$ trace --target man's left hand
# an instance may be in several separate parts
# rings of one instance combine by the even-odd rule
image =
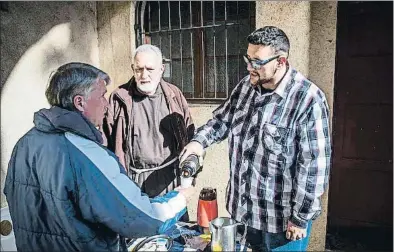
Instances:
[[[305,238],[307,234],[307,230],[306,228],[302,228],[295,225],[292,222],[288,221],[288,224],[286,232],[286,238],[293,241],[298,240]]]

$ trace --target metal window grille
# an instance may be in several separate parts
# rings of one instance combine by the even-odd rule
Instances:
[[[165,59],[166,70],[162,78],[178,86],[189,101],[221,101],[227,98],[236,84],[247,74],[246,67],[242,57],[247,48],[246,36],[255,29],[255,1],[249,1],[164,1],[142,1],[137,3],[137,10],[135,30],[137,39],[137,45],[148,43],[158,46],[161,50]]]

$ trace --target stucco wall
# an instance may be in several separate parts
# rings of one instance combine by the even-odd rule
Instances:
[[[287,35],[290,41],[290,51],[289,56],[290,62],[294,67],[305,75],[308,75],[309,71],[309,56],[310,26],[310,19],[311,15],[310,10],[310,2],[304,1],[256,1],[256,28],[259,28],[268,25],[276,26],[282,29]]]
[[[334,78],[335,68],[336,46],[336,36],[337,14],[337,2],[319,2],[311,2],[311,31],[309,49],[310,53],[309,68],[309,78],[319,86],[323,90],[326,95],[331,112],[331,119],[333,115],[333,98]]]
[[[311,2],[311,30],[309,50],[309,78],[321,88],[325,94],[331,111],[330,117],[330,123],[332,126],[333,110],[334,82],[336,49],[336,36],[337,14],[337,2]],[[325,247],[328,206],[328,189],[322,197],[322,212],[321,217],[314,222],[309,248],[309,250],[318,251],[322,251]]]
[[[256,1],[256,28],[262,27],[266,25],[273,25],[281,28],[288,35],[291,46],[289,60],[292,66],[301,72],[310,79],[323,90],[327,97],[329,105],[331,109],[331,119],[332,117],[333,97],[335,62],[336,24],[336,14],[337,2],[331,2],[284,1],[279,2],[273,1]],[[325,244],[327,213],[327,191],[322,198],[322,207],[323,211],[321,215],[313,224],[311,237],[308,250],[317,251],[323,251]]]
[[[97,19],[99,43],[99,56],[101,69],[107,72],[112,77],[112,84],[107,87],[107,94],[109,94],[118,86],[128,81],[132,75],[131,62],[132,64],[132,53],[135,48],[134,19],[135,11],[135,2],[99,2],[97,4]]]
[[[8,12],[2,11],[0,17],[1,27],[0,31],[1,37],[1,85],[2,89],[1,100],[1,193],[3,193],[3,184],[8,163],[13,147],[18,139],[32,127],[33,115],[35,111],[48,106],[44,93],[47,85],[50,73],[62,64],[72,61],[81,61],[98,66],[99,62],[98,55],[98,47],[96,13],[96,2],[8,2]],[[5,196],[1,195],[1,206],[5,205]]]
[[[226,139],[220,143],[212,145],[207,149],[205,158],[203,171],[199,174],[196,186],[196,194],[191,198],[188,206],[190,219],[197,220],[197,213],[198,195],[203,187],[212,187],[217,189],[218,212],[219,216],[229,216],[229,215],[225,208],[225,195],[227,183],[229,179],[228,141]],[[197,127],[204,125],[208,120],[212,118],[212,111],[218,107],[218,105],[189,105],[194,122]]]

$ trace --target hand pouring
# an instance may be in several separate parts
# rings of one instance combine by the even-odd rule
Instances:
[[[211,221],[209,224],[210,231],[212,235],[211,238],[211,251],[236,251],[236,242],[237,226],[245,224],[237,222],[230,218],[224,217],[220,217]],[[246,225],[244,230],[245,230],[240,242],[242,244],[244,241],[246,233]]]

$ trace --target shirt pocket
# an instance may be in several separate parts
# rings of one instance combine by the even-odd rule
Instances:
[[[285,168],[286,164],[286,160],[289,153],[288,154],[289,147],[288,149],[287,138],[290,131],[289,129],[283,127],[279,127],[275,125],[266,123],[262,128],[262,143],[264,150],[264,154],[267,159],[267,166],[263,168],[264,172],[269,175],[275,175],[282,174]]]
[[[279,127],[275,125],[267,123],[263,125],[262,130],[262,140],[264,148],[271,154],[277,155],[283,155],[284,147],[286,144],[286,138],[288,135],[289,131],[288,129],[283,127]]]

